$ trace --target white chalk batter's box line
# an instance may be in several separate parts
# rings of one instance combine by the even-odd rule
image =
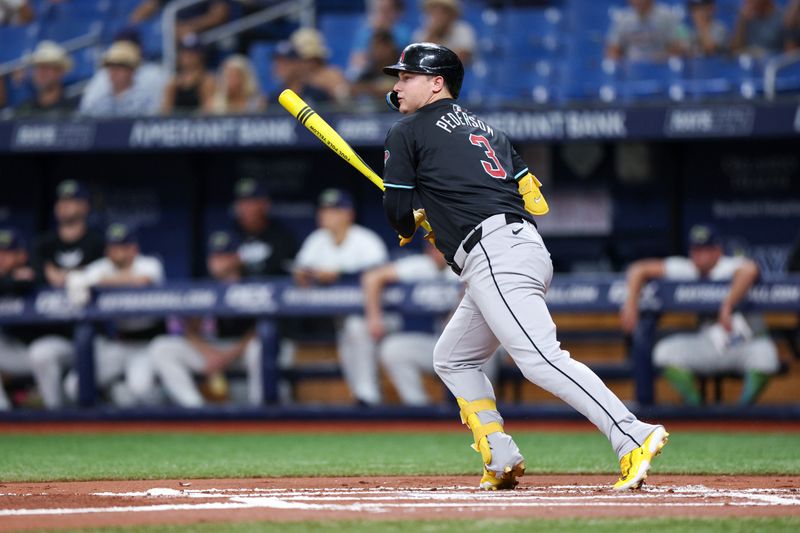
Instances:
[[[369,488],[324,488],[302,489],[277,488],[187,489],[155,488],[138,492],[102,492],[90,494],[100,499],[113,498],[138,498],[143,503],[129,506],[112,506],[106,507],[18,509],[0,510],[0,516],[20,516],[209,510],[266,509],[320,511],[351,511],[379,513],[397,509],[483,509],[561,507],[608,507],[631,503],[644,507],[710,507],[733,506],[741,507],[800,506],[800,493],[795,489],[764,488],[760,489],[715,489],[700,485],[678,486],[648,486],[639,492],[611,493],[606,486],[589,485],[581,486],[526,487],[512,492],[484,492],[471,487],[447,487],[434,490],[422,487],[403,489],[385,487]],[[225,500],[191,503],[163,503],[171,499]],[[7,493],[0,496],[33,496],[34,494],[15,494]]]

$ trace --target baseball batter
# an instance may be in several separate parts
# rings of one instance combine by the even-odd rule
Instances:
[[[450,49],[430,43],[414,43],[405,48],[396,64],[384,68],[385,73],[399,78],[386,101],[405,115],[388,132],[385,144],[384,207],[390,222],[402,238],[409,239],[426,217],[434,231],[436,245],[466,286],[465,295],[441,336],[434,351],[434,368],[460,405],[462,421],[473,431],[474,449],[480,453],[485,467],[479,487],[490,490],[514,488],[525,469],[524,458],[511,436],[505,433],[492,386],[480,368],[500,342],[529,380],[567,402],[594,423],[608,438],[620,459],[621,476],[614,486],[617,491],[640,487],[653,459],[667,442],[665,428],[640,422],[588,367],[574,360],[561,348],[544,298],[553,274],[552,262],[531,214],[547,212],[537,182],[504,134],[456,103],[464,73],[462,62]],[[413,208],[420,203],[424,211]]]

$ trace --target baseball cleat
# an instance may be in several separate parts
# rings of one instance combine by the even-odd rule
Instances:
[[[524,476],[525,468],[525,463],[521,462],[513,467],[506,467],[504,473],[498,477],[495,472],[488,470],[485,465],[482,477],[479,486],[483,490],[513,490],[519,483],[516,478]]]
[[[620,460],[621,476],[613,486],[613,490],[619,491],[639,489],[646,478],[652,462],[653,458],[660,454],[663,447],[667,444],[669,435],[663,426],[658,426],[647,438],[642,445],[625,455]]]

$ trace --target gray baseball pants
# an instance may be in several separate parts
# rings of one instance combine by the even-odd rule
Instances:
[[[500,342],[528,380],[565,401],[596,425],[609,440],[620,458],[640,445],[657,426],[640,422],[587,366],[570,358],[569,353],[561,348],[556,336],[556,328],[545,302],[545,295],[552,279],[553,269],[550,256],[536,227],[526,222],[507,223],[505,215],[495,215],[481,222],[482,238],[467,254],[461,245],[455,256],[455,264],[462,269],[461,278],[466,286],[465,295],[437,343],[434,353],[434,368],[454,396],[470,401],[486,398],[495,399],[494,390],[481,368]],[[482,424],[496,421],[502,424],[502,419],[497,411],[480,411],[478,415]]]

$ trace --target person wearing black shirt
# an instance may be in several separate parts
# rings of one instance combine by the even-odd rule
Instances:
[[[240,242],[238,252],[242,262],[242,277],[253,278],[269,276],[283,276],[289,273],[290,264],[297,251],[297,244],[286,227],[269,217],[270,200],[266,191],[262,184],[256,180],[246,178],[238,181],[235,185],[234,192],[235,196],[234,207]]]
[[[513,489],[525,469],[524,459],[511,436],[505,433],[492,386],[481,368],[501,343],[528,380],[556,395],[587,417],[607,436],[620,459],[621,476],[613,489],[626,490],[640,487],[654,457],[666,443],[665,427],[640,422],[588,367],[572,359],[557,341],[555,326],[544,299],[554,273],[551,259],[533,218],[544,201],[529,170],[505,134],[456,102],[465,72],[460,59],[451,49],[431,43],[414,43],[405,48],[396,63],[384,68],[385,73],[398,78],[387,101],[404,115],[391,128],[386,136],[384,159],[384,207],[389,221],[405,243],[426,217],[435,235],[435,244],[465,285],[465,294],[433,350],[435,371],[458,401],[462,420],[472,430],[475,448],[481,455],[484,471],[478,487],[489,490]],[[414,210],[418,201],[424,210]]]
[[[16,231],[12,229],[0,229],[0,298],[11,298],[24,296],[32,290],[34,283],[34,272],[27,264],[28,255],[22,240]],[[3,375],[22,376],[30,375],[31,371],[30,362],[28,358],[26,345],[31,339],[31,329],[25,326],[5,326],[0,329],[0,411],[11,409],[11,404],[5,392],[2,379]]]
[[[167,335],[155,338],[148,349],[152,364],[169,398],[182,407],[201,407],[206,401],[196,384],[193,375],[205,375],[208,393],[217,399],[227,396],[224,370],[245,360],[248,378],[248,401],[255,405],[261,403],[262,394],[259,374],[261,353],[260,344],[255,335],[253,319],[229,317],[203,320],[200,316],[183,320],[183,331],[181,335]],[[239,243],[232,233],[223,230],[211,233],[208,244],[207,268],[211,278],[225,284],[240,281],[243,264],[238,253]]]
[[[33,98],[21,104],[16,111],[18,115],[34,114],[39,116],[54,117],[66,115],[76,110],[78,106],[78,97],[66,97],[64,83],[64,77],[72,69],[72,60],[62,47],[51,41],[43,41],[38,44],[31,57],[33,68],[32,81],[36,93]]]
[[[37,280],[43,285],[56,289],[63,289],[67,275],[103,257],[105,245],[103,235],[87,226],[90,209],[90,193],[84,184],[75,180],[66,180],[57,185],[54,212],[56,227],[39,239],[34,248],[33,265]],[[71,367],[74,350],[72,324],[49,326],[48,334],[34,341],[29,348],[34,376],[46,407],[53,409],[62,405],[61,380],[63,369]]]

